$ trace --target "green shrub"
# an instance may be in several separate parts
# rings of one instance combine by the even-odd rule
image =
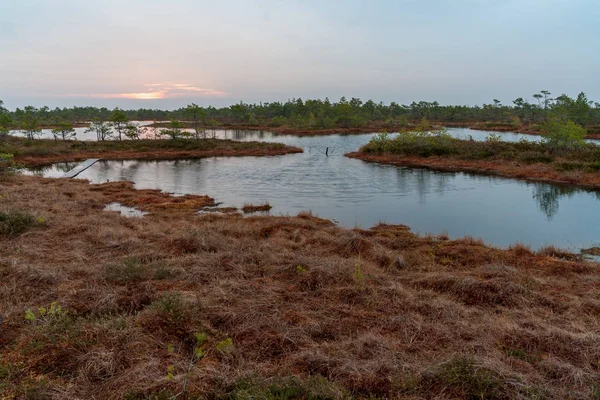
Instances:
[[[14,159],[13,154],[10,154],[0,153],[0,174],[4,174],[12,172],[16,166],[14,162]]]
[[[233,353],[235,349],[233,342],[231,338],[227,338],[216,345],[217,350],[223,354],[227,354],[228,355]]]
[[[485,137],[486,142],[500,142],[502,138],[503,137],[499,134],[491,133]]]
[[[586,131],[584,128],[572,121],[562,121],[555,118],[549,120],[544,124],[543,129],[546,142],[553,147],[564,148],[569,148],[580,147],[585,145],[584,139],[586,135]]]
[[[518,142],[502,142],[497,134],[489,135],[486,141],[478,141],[455,139],[442,130],[433,132],[410,132],[402,133],[392,136],[382,133],[373,137],[368,145],[364,146],[360,151],[366,153],[389,154],[407,157],[428,157],[432,156],[449,157],[466,160],[491,160],[514,161],[529,163],[541,163],[552,164],[557,170],[581,170],[591,172],[600,171],[600,146],[573,139],[563,140],[548,140],[537,142],[523,140]],[[577,138],[581,138],[583,133],[579,132]]]
[[[458,357],[438,365],[434,369],[423,375],[417,381],[412,383],[408,391],[419,391],[423,392],[442,391],[451,398],[474,399],[499,399],[510,398],[505,383],[498,375],[491,371],[475,364],[473,360],[467,357]]]
[[[44,218],[37,218],[33,215],[29,213],[12,210],[0,211],[0,236],[5,236],[15,237],[20,235],[32,227],[45,224]]]
[[[165,295],[161,298],[153,303],[151,307],[155,309],[159,314],[176,322],[180,322],[185,320],[186,314],[186,310],[184,302],[180,294],[176,293],[170,293]]]
[[[386,152],[405,155],[417,155],[423,157],[445,155],[453,153],[454,151],[451,145],[454,139],[443,130],[440,130],[431,132],[422,130],[424,131],[409,132],[401,133],[393,137],[390,136],[386,133],[381,133],[373,137],[365,150],[371,152],[382,153]]]
[[[123,262],[111,264],[106,267],[104,273],[104,277],[109,281],[120,284],[124,284],[137,282],[143,280],[145,275],[145,268],[141,261],[137,258],[132,257],[130,258],[126,258]]]
[[[600,161],[596,161],[588,164],[586,164],[586,170],[588,170],[590,172],[596,172],[600,171]]]
[[[286,118],[282,116],[277,116],[273,118],[272,118],[269,125],[271,126],[278,127],[283,126],[287,124],[287,118]]]
[[[222,398],[230,400],[255,399],[274,400],[302,399],[309,400],[329,400],[351,398],[342,388],[320,376],[312,376],[305,380],[295,377],[277,377],[268,381],[263,381],[249,378],[237,380],[229,390],[229,392]]]
[[[384,152],[388,150],[390,142],[390,138],[388,134],[385,132],[376,135],[371,138],[370,142],[371,148],[377,152]]]
[[[528,151],[519,155],[519,160],[528,163],[550,163],[553,161],[553,157],[550,155],[537,152],[532,152]]]

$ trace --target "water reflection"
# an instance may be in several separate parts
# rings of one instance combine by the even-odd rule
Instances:
[[[245,203],[258,204],[267,201],[274,207],[270,213],[295,215],[301,211],[310,209],[316,214],[349,227],[359,226],[367,228],[381,221],[409,225],[415,232],[436,234],[446,232],[452,237],[471,235],[497,245],[506,246],[518,241],[538,247],[550,244],[573,249],[598,245],[600,237],[599,193],[574,188],[456,172],[441,172],[369,163],[343,157],[344,153],[355,150],[369,141],[372,135],[334,135],[310,137],[279,136],[266,132],[220,131],[220,136],[240,140],[257,140],[281,142],[306,149],[304,153],[273,157],[224,157],[194,160],[162,161],[100,161],[78,176],[93,182],[124,180],[134,181],[139,188],[155,188],[178,194],[208,194],[226,206],[240,207]],[[42,172],[47,175],[53,175],[60,167],[54,166]],[[336,151],[328,156],[322,151],[327,147]]]
[[[535,184],[533,198],[536,199],[540,208],[546,215],[550,221],[559,211],[559,199],[564,196],[570,197],[574,195],[576,191],[574,188],[541,184]],[[597,192],[595,196],[599,196]]]

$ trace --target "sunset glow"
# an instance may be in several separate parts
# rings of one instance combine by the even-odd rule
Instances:
[[[155,83],[151,83],[142,85],[148,88],[148,92],[114,93],[98,93],[76,94],[67,94],[62,96],[67,97],[85,97],[111,99],[125,99],[148,100],[182,98],[189,98],[207,96],[226,96],[225,92],[220,91],[213,89],[199,87],[187,84]]]
[[[161,99],[166,97],[165,92],[161,91],[156,92],[136,93],[128,93],[116,95],[117,98],[142,99],[142,100],[157,99]]]

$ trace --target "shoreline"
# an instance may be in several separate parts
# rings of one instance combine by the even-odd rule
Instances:
[[[275,149],[221,150],[217,149],[204,151],[171,151],[167,150],[146,152],[142,151],[86,152],[72,154],[41,156],[19,156],[14,158],[15,162],[26,167],[41,167],[50,165],[55,163],[72,162],[80,162],[90,158],[99,158],[106,161],[140,160],[143,161],[157,161],[206,158],[217,157],[266,157],[300,153],[304,150],[294,147],[280,149]]]
[[[419,125],[419,121],[411,121],[408,125],[403,127],[397,126],[388,126],[382,123],[376,123],[360,127],[352,128],[307,129],[303,128],[277,127],[267,125],[223,124],[213,128],[217,130],[236,130],[267,131],[277,134],[283,135],[312,136],[336,134],[353,134],[380,133],[385,131],[391,133],[413,131]],[[432,129],[447,128],[465,128],[482,131],[516,133],[532,135],[544,136],[539,124],[523,124],[517,127],[500,123],[488,126],[486,121],[468,122],[453,122],[433,121],[428,121]],[[165,128],[169,127],[169,122],[162,121],[147,125],[148,127],[157,128]],[[588,133],[584,139],[600,140],[600,133]],[[191,124],[184,122],[185,128],[192,128]]]
[[[405,127],[393,126],[386,126],[386,124],[378,123],[360,127],[346,128],[310,129],[302,128],[280,127],[265,125],[252,125],[225,123],[213,128],[204,128],[207,132],[213,130],[237,130],[260,131],[267,131],[277,135],[311,136],[328,135],[332,135],[336,134],[343,135],[377,133],[385,132],[392,133],[408,132],[413,131],[420,122],[414,121]],[[544,136],[539,124],[523,124],[517,127],[500,123],[493,125],[484,121],[472,122],[452,122],[430,121],[431,129],[448,128],[467,128],[473,130],[495,132],[515,133],[540,136]],[[171,121],[156,121],[143,127],[156,128],[168,128]],[[596,133],[597,129],[592,133],[588,133],[584,138],[591,140],[600,140],[600,133]],[[90,124],[82,123],[74,123],[73,128],[81,128],[88,127]],[[193,126],[187,122],[183,122],[184,129],[193,129]],[[52,125],[46,125],[39,128],[44,129],[52,129],[56,127]]]
[[[540,182],[552,184],[575,186],[585,189],[600,190],[600,174],[596,173],[576,172],[560,172],[544,163],[524,164],[513,161],[498,160],[484,161],[463,160],[433,156],[429,157],[401,156],[385,154],[370,154],[358,151],[345,154],[346,157],[357,159],[367,162],[409,167],[424,168],[446,172],[463,172],[536,182]]]
[[[535,124],[524,124],[517,127],[500,124],[487,126],[485,122],[461,123],[441,122],[433,123],[445,126],[443,127],[466,128],[473,130],[497,132],[515,133],[539,136],[543,136],[543,132],[541,129],[540,125]],[[588,133],[583,139],[600,140],[600,133]]]
[[[180,140],[156,139],[92,142],[72,141],[56,141],[49,139],[40,139],[32,141],[13,137],[8,141],[0,144],[0,151],[14,155],[14,160],[17,164],[27,167],[38,167],[60,162],[79,162],[91,158],[99,158],[105,160],[129,160],[133,159],[148,160],[165,160],[188,159],[211,157],[264,156],[275,156],[298,153],[302,153],[303,149],[278,143],[260,142],[242,142],[224,139]]]
[[[267,131],[277,135],[312,136],[342,134],[354,134],[377,133],[383,130],[387,130],[395,132],[410,131],[416,127],[416,123],[406,127],[387,127],[382,124],[376,124],[367,126],[351,128],[306,129],[301,128],[279,127],[264,125],[226,124],[222,124],[214,128],[206,128],[207,136],[210,136],[210,131],[215,130],[237,130],[260,131]],[[169,128],[169,122],[158,122],[146,126],[153,128]],[[185,129],[193,129],[192,124],[183,122]]]

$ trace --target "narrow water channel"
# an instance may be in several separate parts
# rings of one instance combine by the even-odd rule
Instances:
[[[303,148],[305,153],[271,157],[224,157],[179,161],[101,161],[82,173],[79,177],[95,183],[120,180],[133,180],[138,188],[155,188],[178,194],[207,194],[227,206],[241,206],[245,203],[269,202],[273,207],[271,214],[295,215],[300,211],[309,210],[322,217],[332,219],[344,226],[368,228],[379,222],[409,225],[414,232],[438,234],[446,233],[453,237],[470,235],[499,246],[507,246],[519,241],[536,248],[550,244],[574,250],[600,244],[600,193],[576,188],[463,173],[452,173],[374,164],[344,157],[345,153],[355,150],[369,141],[374,134],[313,136],[301,137],[251,131],[218,131],[219,138],[279,142]],[[465,138],[470,135],[476,140],[482,140],[490,133],[457,128],[448,129],[453,136]],[[37,171],[44,176],[59,176],[74,165],[59,164]],[[502,133],[503,140],[540,140],[536,136]]]

